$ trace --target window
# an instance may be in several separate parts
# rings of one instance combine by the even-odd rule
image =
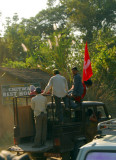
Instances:
[[[97,114],[100,113],[101,118],[107,118],[104,110],[103,106],[98,106],[97,109]],[[97,116],[98,118],[98,115]]]
[[[116,152],[114,153],[115,152],[111,152],[107,151],[109,152],[89,152],[87,155],[85,160],[116,160]]]

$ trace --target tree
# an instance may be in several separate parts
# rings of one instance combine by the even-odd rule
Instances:
[[[56,30],[53,34],[51,34],[48,38],[48,39],[45,38],[39,48],[35,52],[36,57],[38,60],[38,65],[40,65],[43,70],[48,70],[48,72],[52,71],[54,68],[58,68],[61,72],[67,76],[69,75],[67,74],[66,73],[66,72],[70,66],[70,64],[68,62],[69,57],[71,54],[71,50],[70,50],[72,43],[72,39],[75,38],[71,35],[70,34],[69,30],[65,29],[64,29],[60,32]]]
[[[59,31],[63,29],[65,26],[66,28],[67,18],[67,12],[66,14],[65,9],[66,11],[65,6],[64,6],[56,5],[58,6],[51,8],[46,9],[48,10],[43,10],[40,12],[35,16],[35,20],[37,24],[37,28],[35,29],[39,32],[37,33],[41,33],[39,35],[43,33],[44,34],[49,35],[53,33],[53,25],[56,24],[58,25],[58,29]]]
[[[5,39],[2,37],[0,37],[0,63],[3,63],[7,57],[8,50]]]
[[[105,33],[104,32],[103,30],[99,30],[96,38],[96,33],[95,36],[94,41],[90,44],[89,48],[90,48],[92,64],[93,73],[94,73],[92,78],[94,82],[94,85],[92,90],[91,91],[91,95],[94,95],[94,100],[99,100],[104,102],[110,106],[111,106],[111,103],[113,108],[113,106],[115,107],[116,100],[115,99],[116,91],[115,93],[116,85],[116,80],[115,76],[116,70],[116,63],[115,59],[116,51],[116,39],[114,34],[112,30],[108,28],[107,29]]]
[[[116,1],[114,0],[71,0],[65,1],[67,0],[61,0],[61,3],[67,7],[67,12],[69,15],[70,19],[70,23],[72,23],[74,27],[75,27],[85,35],[83,38],[85,43],[85,41],[91,42],[93,39],[93,32],[102,28],[104,28],[109,27],[109,28],[114,26],[116,22],[115,15],[116,17],[115,9],[116,11]]]

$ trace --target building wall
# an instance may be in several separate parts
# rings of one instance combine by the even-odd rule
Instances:
[[[1,72],[0,73],[0,105],[2,105],[2,88],[1,90],[2,86],[3,85],[16,84],[22,84],[26,83],[22,81],[15,77],[13,77],[7,73]]]
[[[14,119],[13,110],[13,106],[11,104],[6,106],[2,105],[2,99],[1,86],[4,85],[13,84],[17,84],[24,83],[20,81],[16,78],[12,77],[8,74],[3,73],[5,72],[0,72],[0,138],[2,142],[0,143],[0,147],[3,148],[10,145],[11,144],[13,144],[13,124],[14,122],[13,117]]]
[[[20,84],[24,84],[29,83],[25,81],[17,78],[18,77],[13,76],[7,72],[3,71],[0,70],[0,149],[1,147],[1,142],[2,144],[1,140],[3,141],[3,145],[7,145],[6,144],[9,146],[12,142],[13,144],[13,130],[14,120],[13,107],[13,103],[5,105],[2,104],[2,93],[1,86],[3,85]],[[44,89],[48,81],[46,79],[46,82],[44,81],[40,81],[40,86],[41,84],[42,89]],[[52,99],[50,98],[48,97],[48,99]],[[43,79],[45,80],[45,78]],[[49,80],[49,77],[48,78]],[[38,79],[37,80],[38,82]],[[32,84],[32,81],[31,82]]]

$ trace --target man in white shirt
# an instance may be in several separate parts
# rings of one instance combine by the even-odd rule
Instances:
[[[34,141],[34,146],[32,147],[39,147],[44,144],[46,140],[47,130],[47,115],[46,111],[47,103],[47,98],[42,95],[41,94],[41,88],[37,87],[39,88],[35,88],[37,89],[35,90],[37,95],[36,96],[32,98],[31,102],[32,102],[31,108],[34,110],[35,122],[36,133]]]
[[[68,106],[68,99],[67,95],[68,91],[68,86],[67,81],[65,77],[60,75],[60,73],[56,68],[54,71],[54,76],[51,77],[43,93],[43,94],[47,93],[50,89],[52,89],[52,93],[54,97],[56,106],[56,115],[60,122],[62,123],[63,121],[63,109],[61,104],[61,100],[63,100],[65,104],[66,109]]]

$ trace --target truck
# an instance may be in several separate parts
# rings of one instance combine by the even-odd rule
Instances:
[[[27,153],[31,155],[32,159],[44,160],[48,158],[49,157],[60,157],[64,160],[76,160],[77,155],[80,147],[85,144],[92,140],[96,134],[97,130],[97,122],[89,122],[88,111],[90,109],[93,111],[97,118],[97,113],[101,111],[102,115],[100,121],[105,121],[110,119],[111,118],[109,114],[106,106],[103,102],[93,101],[84,101],[80,103],[76,109],[68,108],[70,109],[66,109],[62,101],[62,105],[63,109],[64,123],[60,124],[57,118],[55,113],[56,107],[53,98],[53,96],[51,96],[51,100],[47,105],[47,140],[45,145],[39,148],[32,148],[35,134],[35,129],[34,116],[33,112],[31,108],[31,97],[29,96],[21,96],[19,97],[14,97],[13,99],[14,121],[14,145],[10,146],[8,150],[12,152],[16,152],[18,156],[19,155],[23,153]]]

